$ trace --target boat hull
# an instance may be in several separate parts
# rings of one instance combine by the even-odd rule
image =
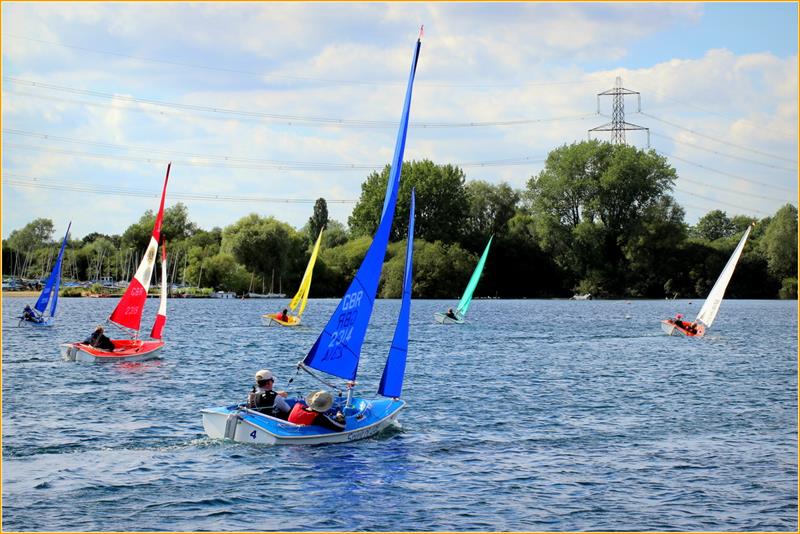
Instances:
[[[281,321],[278,317],[279,314],[263,314],[262,317],[262,323],[266,326],[281,326],[290,327],[299,326],[301,323],[300,317],[288,315],[288,321]]]
[[[239,405],[201,410],[204,429],[208,436],[215,439],[226,439],[241,443],[252,443],[266,445],[308,445],[346,443],[372,437],[385,429],[396,421],[398,414],[406,405],[405,401],[394,399],[369,399],[353,398],[353,408],[349,408],[346,420],[346,430],[339,432],[316,426],[296,425],[283,420],[268,416]]]
[[[63,359],[67,361],[96,362],[140,362],[160,358],[163,347],[165,343],[160,341],[126,340],[112,340],[116,348],[112,351],[101,350],[83,343],[65,343],[61,345],[61,354]]]
[[[661,325],[662,331],[668,335],[682,335],[686,337],[703,337],[704,333],[704,329],[702,325],[697,325],[697,332],[695,333],[689,331],[684,328],[680,327],[673,322],[669,320],[662,320]]]
[[[435,321],[442,324],[462,324],[465,322],[463,318],[458,319],[454,319],[441,312],[435,312],[434,317]]]
[[[41,322],[33,321],[22,319],[19,322],[19,326],[22,326],[23,324],[28,325],[34,327],[52,327],[55,323],[55,319],[52,317],[41,320]]]

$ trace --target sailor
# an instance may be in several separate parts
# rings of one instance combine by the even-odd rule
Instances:
[[[42,322],[37,316],[35,312],[33,311],[29,305],[26,305],[23,311],[22,318],[24,320],[32,322]]]
[[[104,328],[102,325],[98,325],[95,330],[88,338],[83,341],[83,343],[102,350],[113,351],[115,347],[111,339],[104,335]]]
[[[449,308],[446,314],[446,316],[454,320],[458,320],[452,308]]]
[[[288,422],[300,425],[316,425],[336,431],[343,431],[345,428],[345,419],[343,414],[339,411],[332,417],[326,413],[333,406],[333,397],[328,391],[320,390],[308,396],[306,405],[298,401],[294,406],[288,418]]]
[[[284,400],[287,395],[286,391],[274,391],[273,386],[275,381],[275,377],[271,371],[267,369],[262,369],[255,374],[255,379],[256,383],[248,397],[248,407],[253,408],[262,413],[284,419],[287,417],[291,409],[287,402]]]
[[[278,319],[283,322],[288,322],[289,320],[287,313],[288,311],[285,307],[282,312],[278,315]]]
[[[673,323],[677,326],[681,328],[686,328],[686,326],[682,320],[682,314],[678,313],[673,321]]]

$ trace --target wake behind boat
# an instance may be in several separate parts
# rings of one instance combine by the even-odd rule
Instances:
[[[678,314],[674,319],[661,320],[662,330],[668,335],[680,334],[687,337],[703,337],[707,329],[710,328],[716,317],[728,285],[731,279],[748,237],[754,225],[752,223],[746,230],[711,290],[694,322],[690,323],[682,320],[682,315]]]
[[[481,276],[486,261],[493,237],[491,236],[459,302],[456,310],[450,309],[445,313],[439,312],[434,312],[434,318],[436,322],[443,324],[460,324],[464,323],[466,314],[469,308],[473,295]]]
[[[244,443],[287,444],[313,444],[350,442],[373,436],[394,422],[406,403],[400,397],[405,370],[408,345],[413,244],[414,198],[412,194],[402,301],[397,325],[377,393],[385,398],[364,398],[353,395],[362,345],[374,304],[397,201],[413,83],[421,42],[418,38],[413,58],[404,105],[381,220],[372,242],[354,278],[327,324],[302,362],[298,363],[298,371],[303,370],[330,387],[338,388],[339,396],[324,410],[341,412],[344,429],[332,430],[316,424],[305,425],[292,423],[255,410],[245,404],[201,410],[205,432],[212,438],[225,438]],[[343,389],[316,375],[313,371],[319,371],[346,381]],[[297,398],[287,400],[294,411],[299,403],[308,403],[307,410],[315,407],[313,395],[307,401]]]
[[[159,309],[150,336],[151,340],[138,339],[142,315],[150,285],[159,243],[163,218],[165,197],[170,168],[168,165],[162,192],[159,210],[147,250],[135,274],[108,321],[133,333],[133,339],[109,339],[113,346],[111,350],[101,348],[85,341],[65,343],[61,345],[62,358],[69,361],[112,362],[126,361],[135,362],[158,358],[164,345],[162,336],[166,318],[167,290],[167,270],[165,244],[161,246],[162,260],[160,302]]]
[[[61,278],[63,256],[67,242],[71,226],[70,222],[61,245],[56,261],[52,270],[33,309],[26,305],[20,318],[19,325],[25,324],[38,327],[48,327],[53,325],[55,321],[55,317],[58,301]],[[49,316],[45,315],[49,304],[50,306]]]
[[[297,292],[290,303],[287,309],[280,313],[262,314],[262,322],[267,326],[299,326],[301,322],[301,318],[308,300],[313,270],[318,254],[324,229],[321,230],[313,248],[312,253]],[[290,315],[289,310],[293,311],[297,310],[297,315]]]

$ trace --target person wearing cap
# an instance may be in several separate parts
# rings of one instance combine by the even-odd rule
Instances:
[[[294,406],[288,418],[288,422],[300,425],[312,425],[321,426],[336,431],[343,431],[345,428],[345,420],[343,414],[338,411],[334,417],[329,416],[326,412],[333,406],[333,396],[328,392],[323,390],[310,394],[306,400],[307,406],[298,401]]]
[[[280,418],[285,419],[289,413],[291,409],[285,399],[287,393],[283,391],[274,391],[273,386],[275,381],[275,377],[271,371],[267,369],[262,369],[255,374],[255,379],[256,383],[253,387],[248,399],[248,407],[253,408],[262,413]]]
[[[102,325],[98,325],[95,330],[88,338],[83,341],[83,343],[102,350],[109,351],[113,351],[115,347],[112,341],[104,333],[104,328]]]

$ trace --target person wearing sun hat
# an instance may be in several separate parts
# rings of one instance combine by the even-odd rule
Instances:
[[[334,417],[330,417],[326,412],[332,407],[334,400],[332,395],[326,391],[322,390],[310,394],[306,399],[306,405],[299,401],[294,406],[288,418],[288,422],[300,425],[312,425],[321,426],[336,431],[341,431],[345,429],[345,420],[342,412],[337,412]]]
[[[248,407],[253,408],[262,413],[283,419],[287,417],[291,409],[285,399],[287,393],[283,391],[274,391],[273,387],[276,377],[269,369],[261,369],[255,375],[255,379],[256,383],[248,397]]]

